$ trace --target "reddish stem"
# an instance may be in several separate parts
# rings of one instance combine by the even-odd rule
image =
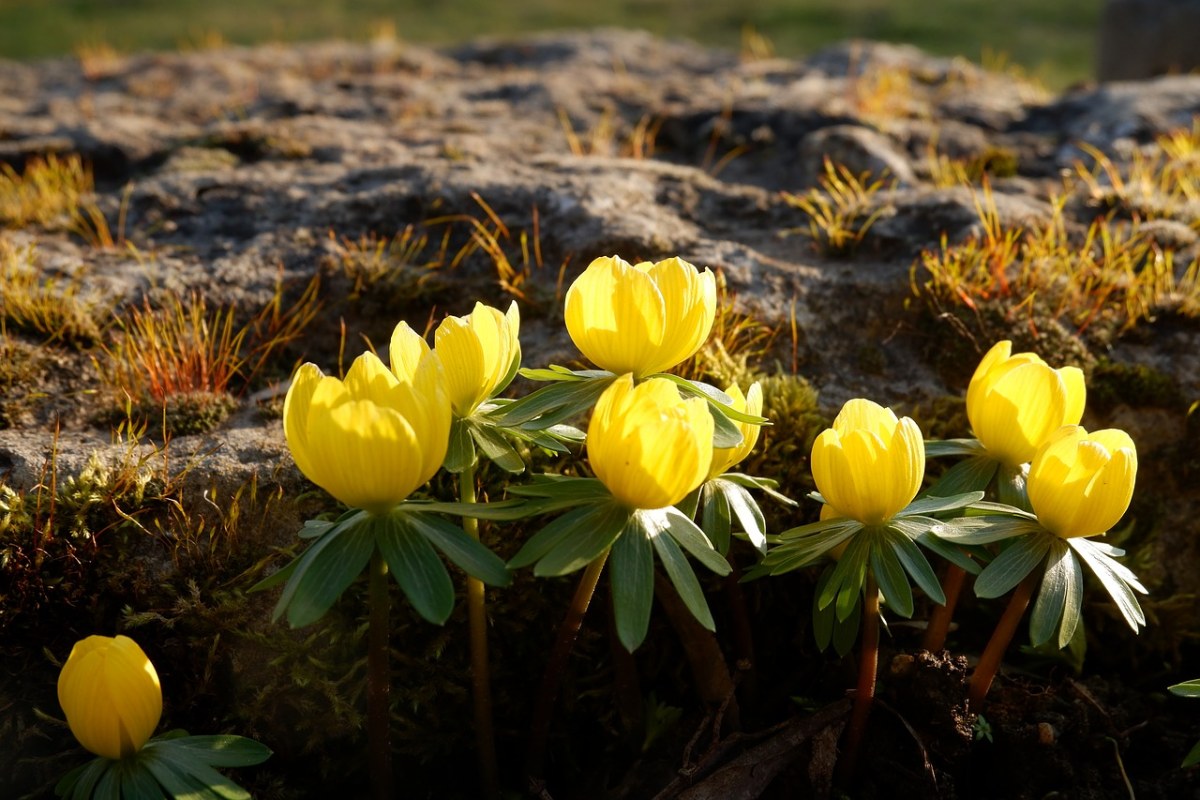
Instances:
[[[986,647],[970,680],[969,687],[969,709],[974,712],[978,711],[991,685],[1006,651],[1028,605],[1039,577],[1038,570],[1033,570],[1023,579],[1014,592]]]
[[[863,626],[858,678],[851,718],[847,727],[844,753],[838,764],[838,771],[843,785],[848,784],[855,771],[863,737],[875,695],[878,660],[879,632],[879,593],[873,576],[868,572],[864,590]]]
[[[945,596],[945,604],[937,606],[931,614],[923,641],[923,649],[932,652],[939,652],[943,649],[959,596],[965,582],[966,572],[963,568],[951,563],[944,574],[943,589]]]

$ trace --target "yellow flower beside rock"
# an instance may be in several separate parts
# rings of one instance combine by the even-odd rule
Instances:
[[[715,317],[716,303],[715,275],[708,269],[698,272],[694,266],[678,258],[631,265],[617,256],[596,258],[569,287],[565,301],[565,322],[569,334],[580,351],[597,366],[617,374],[632,373],[638,378],[669,370],[697,352],[709,335]]]
[[[391,370],[373,353],[365,353],[355,360],[343,381],[326,375],[313,363],[303,365],[294,378],[284,403],[284,431],[297,466],[308,478],[344,503],[377,514],[385,513],[430,479],[443,464],[448,445],[451,411],[446,379],[441,363],[421,337],[401,322],[391,339]]]
[[[1117,523],[1126,511],[1132,498],[1137,468],[1136,448],[1130,436],[1124,430],[1108,429],[1089,433],[1081,426],[1066,426],[1057,431],[1034,457],[1030,468],[1027,489],[1032,507],[1043,527],[1062,538],[1085,537],[1105,533]]]
[[[1034,353],[1013,354],[1011,341],[1001,341],[992,347],[979,364],[969,385],[966,402],[968,416],[976,437],[994,458],[1010,467],[1016,467],[1031,460],[1040,445],[1062,426],[1078,424],[1082,416],[1086,398],[1086,389],[1082,371],[1075,367],[1051,368]]]
[[[57,687],[58,698],[72,733],[85,748],[99,756],[115,760],[135,755],[150,738],[158,724],[162,710],[161,686],[154,667],[137,643],[125,636],[111,637],[92,635],[76,643],[61,671]]]
[[[617,379],[598,399],[586,436],[588,459],[596,476],[619,502],[632,509],[655,509],[671,506],[683,499],[707,478],[712,458],[713,422],[705,400],[698,398],[682,399],[675,385],[664,379],[651,379],[635,386],[632,375],[626,374]]]
[[[811,457],[814,480],[825,500],[841,514],[867,525],[880,524],[890,519],[912,501],[921,485],[925,466],[924,445],[919,427],[908,416],[898,420],[893,411],[868,400],[857,398],[847,402],[834,420],[833,426],[820,434],[814,443]]]

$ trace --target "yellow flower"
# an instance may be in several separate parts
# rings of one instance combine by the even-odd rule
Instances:
[[[372,352],[365,353],[355,360],[343,381],[326,375],[313,363],[303,365],[294,378],[284,403],[284,428],[288,445],[301,472],[345,504],[378,514],[386,512],[430,479],[442,465],[448,445],[451,411],[443,367],[423,339],[401,322],[391,340],[391,371]]]
[[[714,320],[716,304],[715,276],[707,268],[702,272],[679,258],[630,265],[618,256],[596,258],[568,289],[565,302],[565,323],[571,338],[582,353],[596,365],[617,374],[632,373],[638,378],[669,370],[694,354],[708,337]]]
[[[1001,341],[992,347],[976,369],[967,392],[967,412],[975,435],[993,457],[1010,467],[1016,467],[1031,460],[1040,445],[1062,426],[1078,424],[1082,416],[1087,395],[1083,374],[1077,367],[1051,368],[1034,353],[1011,354],[1011,341]]]
[[[519,313],[514,301],[506,313],[477,302],[470,314],[460,317],[451,316],[442,321],[435,333],[435,350],[445,369],[451,403],[454,413],[460,417],[467,417],[483,402],[504,387],[500,383],[513,372],[520,359],[519,328]]]
[[[143,747],[158,725],[162,710],[161,688],[155,668],[135,641],[125,636],[111,637],[92,635],[76,643],[61,671],[57,686],[58,698],[72,733],[85,748],[99,756],[115,760],[133,755]]]
[[[893,412],[870,401],[860,398],[848,401],[835,419],[832,427],[822,432],[813,444],[811,463],[815,484],[827,502],[847,517],[869,525],[885,522],[910,503],[920,487],[925,467],[924,447],[921,433],[916,423],[907,417],[898,420]]]
[[[1046,529],[1063,538],[1084,537],[1104,533],[1117,523],[1128,508],[1133,492],[1137,467],[1136,448],[1130,436],[1122,430],[1108,429],[1089,433],[1081,426],[1065,426],[1053,435],[1034,456],[1028,476],[1027,489],[1030,503],[1040,522]]]
[[[700,398],[682,399],[674,384],[664,379],[651,379],[635,386],[632,375],[626,374],[617,379],[599,398],[589,425],[586,441],[589,461],[597,477],[623,505],[636,509],[655,509],[674,505],[701,484],[708,475],[712,454],[713,422],[705,401]]]
[[[713,478],[725,473],[746,458],[756,445],[761,429],[759,425],[734,421],[743,437],[741,443],[731,448],[714,448],[712,462],[708,477]],[[746,396],[735,383],[724,391],[732,400],[732,407],[737,411],[744,412],[757,416],[761,415],[763,403],[762,392],[759,383],[755,382],[750,387]]]

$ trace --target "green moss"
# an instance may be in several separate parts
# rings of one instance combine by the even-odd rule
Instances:
[[[1102,411],[1108,411],[1120,404],[1136,407],[1154,407],[1172,409],[1183,409],[1184,399],[1177,381],[1171,376],[1156,369],[1150,365],[1119,362],[1105,358],[1099,360],[1091,372],[1088,395],[1088,404]]]
[[[967,175],[973,183],[979,183],[987,176],[998,178],[1007,178],[1017,175],[1019,166],[1019,160],[1016,152],[1010,148],[1000,147],[989,147],[981,153],[972,158],[965,167]]]
[[[36,388],[35,381],[41,370],[42,357],[37,349],[18,341],[0,337],[0,429],[12,428],[23,418],[35,401]]]
[[[971,436],[971,428],[966,412],[965,398],[961,395],[941,395],[917,406],[910,411],[909,416],[917,423],[926,439],[938,439],[965,438]]]

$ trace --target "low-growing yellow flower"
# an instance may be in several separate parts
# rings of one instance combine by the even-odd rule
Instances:
[[[143,747],[158,725],[162,710],[161,686],[154,667],[137,643],[125,636],[110,637],[94,635],[76,642],[60,673],[57,686],[58,698],[72,733],[85,748],[97,755],[114,760],[134,755]]]
[[[924,445],[919,427],[908,417],[898,419],[892,411],[868,400],[857,398],[847,402],[834,420],[833,426],[820,434],[813,445],[811,463],[815,484],[827,502],[841,514],[868,525],[879,524],[888,520],[910,503],[920,488],[925,466]]]
[[[638,378],[669,370],[694,354],[708,337],[715,317],[716,301],[715,277],[709,269],[699,272],[689,263],[677,258],[631,265],[617,256],[596,258],[568,289],[565,302],[565,323],[571,338],[582,353],[597,366],[617,374],[632,373]]]
[[[1058,536],[1065,538],[1092,536],[1106,532],[1118,522],[1129,506],[1136,478],[1137,458],[1134,442],[1126,432],[1114,428],[1089,433],[1081,426],[1066,426],[1057,431],[1038,451],[1033,459],[1028,476],[1027,491],[1032,508],[1042,526]]]
[[[442,321],[435,333],[435,350],[445,369],[451,404],[455,415],[466,418],[482,403],[503,388],[502,381],[513,374],[521,356],[519,340],[519,314],[516,303],[512,303],[506,313],[477,302],[470,314],[460,317],[451,316]]]
[[[734,421],[742,436],[742,443],[730,448],[714,448],[712,462],[709,472],[709,478],[714,478],[727,472],[734,466],[746,458],[756,445],[762,426],[749,423]],[[762,391],[759,382],[754,382],[745,396],[735,383],[724,391],[732,400],[732,407],[737,411],[760,416],[762,411],[763,403]]]
[[[355,360],[343,380],[324,375],[315,364],[304,364],[294,378],[284,403],[284,431],[297,466],[308,478],[344,503],[377,514],[386,512],[430,479],[442,465],[448,446],[451,410],[443,367],[423,339],[402,322],[393,333],[390,351],[391,370],[374,353],[366,352]]]
[[[1062,426],[1078,424],[1082,416],[1086,398],[1086,388],[1082,371],[1075,367],[1052,368],[1034,353],[1011,354],[1012,344],[1006,340],[995,344],[980,362],[969,385],[966,402],[968,416],[975,435],[993,457],[1010,467],[1016,467],[1031,460],[1040,445]]]
[[[596,476],[623,505],[636,509],[657,509],[677,504],[707,478],[712,458],[713,422],[705,400],[698,398],[683,399],[675,385],[664,379],[651,379],[635,386],[632,375],[626,374],[617,379],[599,398],[589,425],[586,441],[589,461]]]

